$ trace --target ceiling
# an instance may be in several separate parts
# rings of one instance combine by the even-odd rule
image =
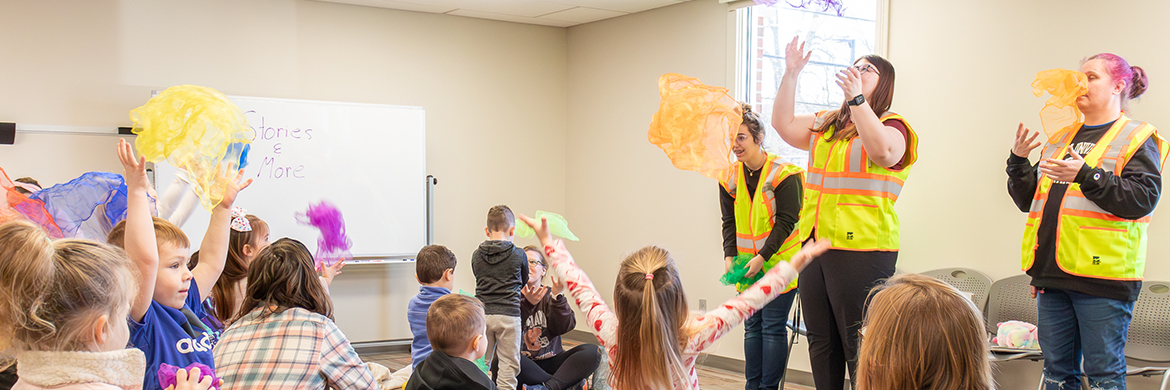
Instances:
[[[318,1],[441,14],[559,27],[568,27],[680,3],[688,0],[318,0]]]

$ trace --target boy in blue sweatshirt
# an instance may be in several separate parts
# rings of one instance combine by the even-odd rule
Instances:
[[[442,296],[450,294],[454,284],[454,273],[457,262],[455,255],[447,248],[441,245],[430,245],[423,248],[416,257],[416,280],[421,284],[419,293],[409,301],[407,312],[407,317],[413,336],[411,348],[412,367],[416,367],[432,353],[432,347],[427,336],[427,313],[433,303]]]

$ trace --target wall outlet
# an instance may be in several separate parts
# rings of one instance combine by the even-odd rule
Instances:
[[[707,310],[707,303],[706,299],[699,299],[699,311],[705,313]]]

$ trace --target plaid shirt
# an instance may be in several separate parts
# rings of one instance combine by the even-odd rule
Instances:
[[[301,308],[291,308],[283,312],[260,319],[261,310],[255,310],[234,323],[225,330],[214,350],[217,374],[223,381],[222,389],[324,389],[326,385],[338,389],[377,389],[377,383],[368,368],[360,359],[340,329],[328,318]]]

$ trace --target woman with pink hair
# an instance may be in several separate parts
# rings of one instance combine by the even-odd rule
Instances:
[[[1127,103],[1147,90],[1148,80],[1144,71],[1114,54],[1103,53],[1086,58],[1080,69],[1087,79],[1087,93],[1076,98],[1076,105],[1084,115],[1084,125],[1074,125],[1053,133],[1043,145],[1040,162],[1032,166],[1027,156],[1041,144],[1034,133],[1020,123],[1008,163],[1008,190],[1019,209],[1029,214],[1023,239],[1022,267],[1032,278],[1033,296],[1037,298],[1039,343],[1045,354],[1043,387],[1050,390],[1079,389],[1082,374],[1087,377],[1091,388],[1126,389],[1125,343],[1134,305],[1141,288],[1147,239],[1146,230],[1161,190],[1161,171],[1170,147],[1151,124],[1127,118]]]

